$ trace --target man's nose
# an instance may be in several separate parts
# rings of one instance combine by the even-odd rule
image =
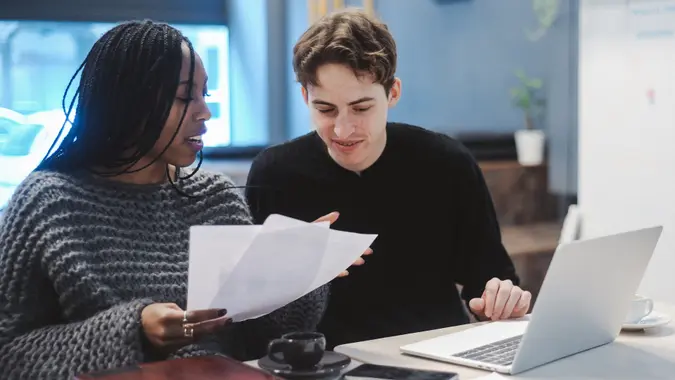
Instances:
[[[348,117],[339,117],[335,123],[334,132],[338,138],[343,139],[349,137],[353,133],[355,129],[355,125],[352,120]]]

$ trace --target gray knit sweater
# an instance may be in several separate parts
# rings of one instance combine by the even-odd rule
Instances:
[[[150,360],[210,354],[225,354],[241,360],[251,359],[263,354],[267,341],[287,331],[314,329],[323,314],[328,288],[323,287],[265,317],[228,326],[217,336],[207,337],[166,357],[160,356],[144,341],[140,318],[142,309],[152,302],[173,302],[184,308],[186,304],[189,227],[193,225],[251,224],[248,208],[240,194],[225,176],[202,172],[182,182],[180,188],[198,198],[187,198],[170,185],[131,185],[93,177],[88,174],[66,174],[42,170],[31,174],[19,187],[0,220],[0,379],[65,379],[79,373],[129,366]]]

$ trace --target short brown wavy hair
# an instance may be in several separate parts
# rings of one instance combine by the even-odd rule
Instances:
[[[293,68],[298,82],[305,88],[309,85],[317,85],[317,69],[324,64],[332,63],[343,64],[351,68],[358,77],[368,73],[373,76],[375,83],[380,83],[388,94],[394,82],[397,62],[396,44],[386,25],[378,20],[357,9],[349,9],[337,12],[324,17],[312,25],[299,39],[293,48]]]

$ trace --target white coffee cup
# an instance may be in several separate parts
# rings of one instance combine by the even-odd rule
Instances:
[[[653,300],[639,295],[635,295],[631,303],[628,314],[624,320],[624,323],[631,324],[635,324],[651,313],[653,309]]]

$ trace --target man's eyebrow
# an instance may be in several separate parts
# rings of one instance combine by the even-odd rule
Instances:
[[[314,104],[321,105],[332,106],[334,107],[335,105],[331,103],[321,100],[314,99],[316,100],[312,100],[313,105]]]
[[[365,102],[374,100],[374,98],[372,97],[363,97],[348,103],[348,105],[354,105]],[[321,100],[316,99],[312,101],[313,104],[331,106],[335,106],[334,104]]]
[[[363,97],[349,103],[347,104],[352,105],[354,105],[365,102],[374,100],[374,98],[372,97]]]

